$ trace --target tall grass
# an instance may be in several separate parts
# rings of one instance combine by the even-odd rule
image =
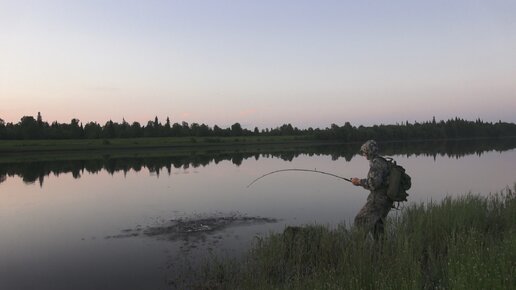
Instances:
[[[297,228],[288,228],[282,233],[272,234],[265,238],[259,238],[246,256],[239,260],[213,260],[203,269],[193,274],[196,279],[182,287],[197,289],[516,289],[516,183],[513,189],[508,188],[499,194],[483,196],[469,194],[458,198],[446,198],[439,202],[411,205],[389,220],[386,233],[377,241],[359,230],[342,225],[332,229],[325,226],[313,225]]]

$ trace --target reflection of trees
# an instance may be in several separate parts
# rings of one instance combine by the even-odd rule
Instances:
[[[385,155],[396,155],[417,156],[421,155],[426,156],[443,156],[456,158],[460,158],[465,156],[474,154],[480,156],[485,152],[494,151],[501,152],[516,148],[516,139],[511,138],[509,139],[494,140],[484,139],[465,140],[457,141],[448,141],[444,140],[417,142],[393,142],[381,144],[382,154]]]
[[[361,144],[354,143],[352,144],[342,144],[311,146],[307,145],[289,149],[274,148],[264,149],[258,149],[252,152],[244,152],[236,151],[231,153],[214,150],[203,153],[192,152],[186,155],[180,156],[111,158],[107,156],[98,159],[86,160],[52,161],[8,163],[0,163],[0,183],[6,180],[7,176],[20,176],[25,183],[33,183],[38,181],[41,187],[45,177],[51,174],[58,176],[63,173],[72,173],[73,178],[80,178],[84,172],[97,173],[104,170],[112,174],[119,171],[126,173],[132,170],[137,172],[145,168],[150,172],[156,175],[165,172],[170,175],[173,169],[187,169],[191,167],[195,168],[208,165],[212,162],[216,164],[223,161],[229,161],[238,166],[242,164],[245,159],[253,158],[257,161],[260,157],[271,158],[279,158],[286,161],[291,161],[301,155],[308,156],[331,156],[332,160],[344,159],[349,162],[357,153]],[[432,156],[443,156],[457,158],[474,154],[479,156],[488,151],[504,151],[516,148],[516,139],[505,139],[503,140],[478,140],[415,142],[393,142],[380,144],[381,155]]]

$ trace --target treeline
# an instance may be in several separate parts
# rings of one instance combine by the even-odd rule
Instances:
[[[407,122],[390,125],[358,126],[353,126],[348,122],[341,126],[334,124],[325,129],[316,128],[300,129],[289,124],[285,124],[279,127],[262,129],[256,127],[252,130],[247,129],[236,123],[227,128],[222,128],[216,125],[212,127],[204,124],[182,122],[172,124],[168,117],[163,124],[157,117],[143,125],[138,122],[128,123],[125,119],[120,123],[109,121],[102,125],[96,122],[89,122],[85,124],[74,118],[69,123],[47,122],[43,120],[39,111],[37,117],[25,116],[17,123],[7,123],[0,118],[0,140],[57,139],[98,139],[121,138],[160,137],[199,137],[264,136],[307,136],[319,140],[360,141],[369,139],[386,140],[450,139],[459,138],[477,138],[486,137],[490,138],[516,136],[516,124],[499,121],[495,123],[485,122],[479,119],[472,121],[457,118],[436,122],[434,117],[432,121],[411,123]]]
[[[357,127],[353,126],[347,121],[344,126],[332,125],[324,130],[315,130],[315,135],[317,139],[330,140],[355,141],[361,141],[371,139],[381,140],[385,141],[390,140],[424,140],[470,138],[488,138],[509,137],[516,136],[516,124],[499,121],[495,123],[485,122],[479,119],[472,121],[465,120],[457,117],[446,121],[436,122],[434,117],[432,121],[408,123],[408,121],[402,124],[388,125],[361,126]]]

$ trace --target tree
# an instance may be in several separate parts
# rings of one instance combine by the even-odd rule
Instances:
[[[213,135],[216,136],[220,137],[225,136],[226,136],[226,134],[224,130],[217,125],[214,125],[213,130]]]
[[[211,131],[210,127],[203,123],[204,124],[201,124],[199,128],[198,135],[199,136],[205,137],[211,135]]]
[[[144,136],[147,137],[151,137],[155,136],[155,131],[156,131],[154,127],[154,122],[149,120],[144,128]]]
[[[279,130],[281,135],[293,135],[294,131],[293,126],[289,123],[290,124],[285,124],[281,126]]]
[[[183,121],[181,127],[182,127],[181,130],[181,135],[184,136],[191,136],[191,133],[190,128],[188,122]]]
[[[171,136],[172,134],[170,118],[167,116],[165,125],[163,129],[163,136]]]
[[[182,136],[182,126],[180,124],[176,123],[175,122],[172,126],[171,131],[171,136],[177,137]]]
[[[114,124],[112,120],[109,120],[104,126],[102,132],[102,137],[105,138],[114,138],[115,136],[115,131]]]
[[[80,122],[78,119],[74,118],[73,118],[70,123],[69,128],[69,137],[75,139],[81,138],[83,134],[83,131],[80,125],[79,126]]]
[[[131,137],[142,137],[144,133],[142,128],[140,124],[141,123],[134,121],[136,122],[133,122],[130,129],[131,131]]]
[[[98,123],[94,122],[88,122],[84,127],[84,137],[88,139],[99,139],[102,133],[102,128]]]
[[[242,136],[243,130],[240,124],[238,123],[236,123],[231,126],[231,135],[234,136]]]
[[[5,137],[5,122],[4,120],[0,118],[0,139],[4,139]]]
[[[37,123],[39,127],[42,127],[43,126],[43,122],[42,117],[40,112],[38,112],[37,119]]]
[[[116,127],[117,130],[115,130],[116,134],[117,137],[126,138],[128,138],[133,137],[129,123],[123,118],[122,122],[123,123]]]
[[[36,120],[31,116],[26,116],[22,117],[18,125],[19,125],[19,134],[22,139],[36,139],[39,137],[38,134],[38,125]]]

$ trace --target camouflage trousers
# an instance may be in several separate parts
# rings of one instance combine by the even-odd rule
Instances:
[[[371,191],[367,199],[366,203],[359,212],[355,218],[354,223],[355,227],[360,227],[368,232],[372,232],[374,237],[377,237],[384,232],[384,223],[387,216],[393,205],[393,201],[386,196],[385,190],[380,191]]]

